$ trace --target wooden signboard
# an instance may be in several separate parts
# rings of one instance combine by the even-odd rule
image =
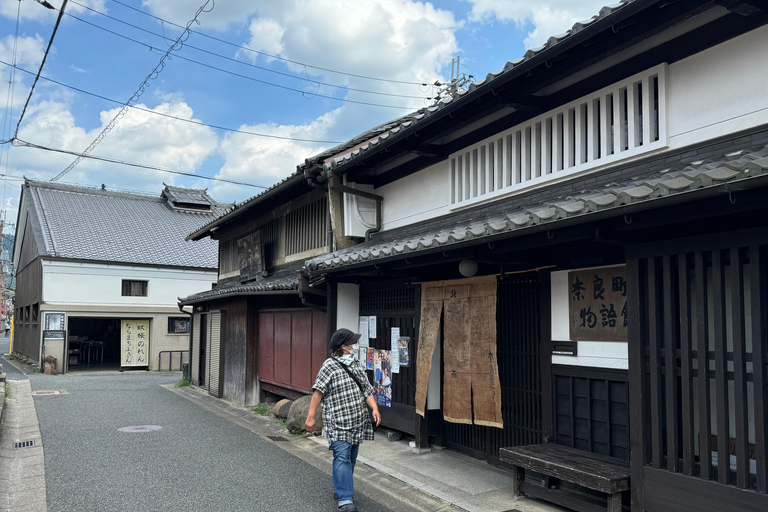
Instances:
[[[257,231],[251,235],[242,238],[238,240],[238,250],[240,274],[240,282],[251,280],[262,276],[264,268],[263,259],[263,248],[261,238],[261,233]]]
[[[570,339],[574,341],[628,341],[627,293],[626,266],[603,268],[569,272],[568,279]]]
[[[121,367],[148,367],[149,342],[149,320],[126,319],[121,321]]]

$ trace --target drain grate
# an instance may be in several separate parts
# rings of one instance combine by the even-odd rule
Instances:
[[[21,448],[32,447],[36,444],[34,440],[28,440],[30,441],[16,442],[14,444],[14,448]]]
[[[268,435],[267,438],[273,441],[289,441],[285,437],[279,436]]]

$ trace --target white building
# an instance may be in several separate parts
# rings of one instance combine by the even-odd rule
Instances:
[[[185,236],[203,223],[209,222],[225,209],[204,191],[166,186],[160,197],[27,180],[22,188],[13,257],[17,274],[16,307],[13,352],[38,362],[47,355],[57,359],[57,373],[93,369],[180,369],[182,360],[188,359],[190,316],[178,308],[177,297],[211,286],[216,280],[217,245],[206,241],[195,244],[184,241]]]

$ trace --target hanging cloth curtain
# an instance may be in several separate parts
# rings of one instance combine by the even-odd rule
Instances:
[[[424,417],[428,383],[441,320],[443,316],[444,335],[443,416],[447,422],[473,424],[503,428],[501,413],[501,394],[496,353],[496,276],[482,276],[466,279],[422,283],[421,315],[417,361],[416,412]]]

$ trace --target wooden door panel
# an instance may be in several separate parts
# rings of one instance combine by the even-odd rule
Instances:
[[[292,373],[291,383],[293,387],[301,389],[310,389],[312,384],[310,375],[311,369],[311,339],[312,311],[295,311],[292,316],[292,342],[291,351]]]
[[[259,318],[258,358],[258,371],[260,378],[266,379],[270,380],[274,378],[274,314],[270,313],[260,313]]]
[[[274,359],[274,381],[287,385],[291,385],[291,357],[292,315],[291,311],[284,313],[274,313],[275,322],[274,327],[274,343],[275,347],[274,352],[275,356]]]

